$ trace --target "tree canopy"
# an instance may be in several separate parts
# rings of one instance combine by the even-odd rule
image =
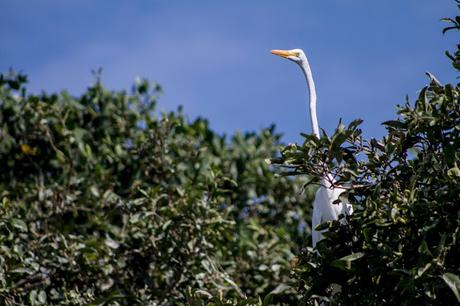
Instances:
[[[0,235],[1,287],[0,296],[6,304],[117,304],[184,302],[202,301],[264,296],[274,290],[289,301],[294,290],[288,286],[290,266],[289,262],[309,228],[306,224],[309,213],[301,181],[276,177],[264,160],[278,151],[280,135],[270,128],[257,133],[236,134],[228,139],[212,131],[204,119],[188,121],[181,110],[159,115],[154,111],[160,87],[141,79],[134,85],[132,93],[107,91],[98,79],[81,97],[71,97],[67,93],[34,95],[27,93],[24,75],[11,72],[0,77],[0,188],[1,204]]]
[[[340,198],[354,205],[353,216],[342,216],[343,221],[331,221],[321,224],[317,229],[328,229],[323,240],[317,245],[318,253],[310,248],[304,249],[294,270],[299,283],[299,289],[305,302],[328,301],[342,305],[420,305],[445,304],[452,305],[460,302],[460,196],[460,85],[441,84],[431,73],[427,73],[430,84],[422,89],[414,105],[408,101],[398,108],[398,118],[383,123],[388,133],[381,139],[363,139],[359,125],[362,120],[356,120],[346,126],[340,122],[333,135],[329,136],[323,133],[321,140],[311,135],[304,135],[305,140],[302,145],[291,145],[284,148],[281,157],[272,160],[286,169],[284,173],[295,175],[307,174],[321,177],[326,173],[331,173],[346,190]],[[447,52],[454,68],[460,72],[460,44],[454,55]],[[443,19],[452,24],[443,31],[460,30],[460,17]]]

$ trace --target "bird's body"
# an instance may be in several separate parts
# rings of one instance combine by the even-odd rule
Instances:
[[[316,194],[313,204],[312,227],[312,235],[313,247],[315,247],[318,241],[322,239],[322,232],[315,229],[318,225],[326,221],[334,220],[338,220],[340,214],[351,214],[353,211],[351,204],[337,203],[333,203],[337,200],[344,189],[336,185],[334,177],[328,173],[321,178],[321,185]],[[292,50],[273,50],[272,53],[273,54],[286,58],[298,64],[303,72],[307,82],[309,94],[309,100],[310,115],[313,134],[320,138],[318,122],[316,112],[316,91],[309,63],[304,52],[300,49],[294,49]]]
[[[352,213],[354,208],[349,204],[341,203],[334,204],[333,202],[337,200],[344,189],[339,186],[332,186],[335,182],[332,176],[328,175],[328,177],[322,179],[322,183],[319,189],[317,190],[313,204],[312,229],[312,238],[313,246],[316,246],[317,242],[321,240],[323,237],[320,231],[315,230],[316,226],[326,221],[337,220],[341,214],[347,215]]]

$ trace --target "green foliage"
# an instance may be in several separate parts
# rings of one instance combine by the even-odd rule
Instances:
[[[289,286],[289,261],[306,232],[304,220],[309,214],[300,181],[276,177],[264,160],[279,150],[279,135],[273,133],[273,128],[256,133],[237,134],[229,139],[212,131],[204,119],[188,122],[181,110],[156,116],[155,106],[160,87],[143,80],[137,81],[131,93],[106,91],[99,80],[80,97],[71,97],[68,93],[31,95],[26,92],[24,75],[11,72],[0,76],[0,294],[1,304],[131,305],[184,303],[193,305],[250,303],[262,305],[265,296],[274,303],[291,302],[297,297]]]
[[[279,177],[265,161],[278,153],[280,137],[271,127],[258,133],[236,134],[230,138],[213,132],[205,119],[187,120],[181,110],[157,115],[155,107],[161,88],[139,79],[130,93],[107,91],[98,79],[81,97],[73,97],[66,93],[33,95],[26,92],[26,76],[11,72],[0,76],[0,303],[7,305],[236,305],[311,304],[323,301],[341,305],[453,305],[460,302],[460,85],[442,85],[430,74],[430,84],[422,89],[413,106],[408,102],[398,110],[398,118],[384,123],[388,133],[381,139],[364,140],[357,119],[346,126],[340,122],[332,137],[323,132],[322,138],[304,134],[305,143],[286,146],[272,163],[284,170]],[[327,173],[332,174],[345,191],[340,198],[354,205],[354,214],[321,224],[317,229],[327,229],[316,250],[308,247],[298,251],[309,233],[310,205],[313,190],[303,188]],[[460,70],[460,49],[457,45],[457,52],[447,54],[456,70]],[[460,18],[444,19],[449,25],[444,32],[460,28]],[[293,290],[289,276],[291,264],[298,291]],[[310,182],[286,177],[290,175],[313,177]]]
[[[443,18],[442,21],[446,22],[450,25],[446,27],[445,27],[442,32],[445,33],[452,30],[460,30],[460,16],[458,16],[454,18]],[[457,49],[454,54],[449,53],[451,52],[446,51],[446,55],[450,58],[452,62],[452,66],[458,71],[460,71],[460,44],[457,44]],[[455,1],[457,4],[457,8],[460,9],[460,1],[456,0]]]
[[[408,103],[398,108],[398,119],[384,122],[388,134],[380,140],[372,139],[368,141],[362,138],[359,119],[346,126],[340,123],[332,136],[322,135],[321,139],[306,134],[304,145],[291,145],[284,148],[281,157],[272,161],[284,168],[287,175],[313,174],[318,178],[330,172],[346,190],[340,198],[354,205],[354,215],[341,217],[347,222],[331,221],[321,224],[320,228],[328,229],[323,240],[318,243],[316,252],[310,248],[303,249],[293,273],[299,282],[299,290],[306,303],[325,301],[340,305],[453,305],[459,303],[460,243],[460,85],[441,85],[430,73],[431,83],[422,89],[413,107]],[[449,21],[453,23],[452,29],[460,29],[458,17]],[[454,68],[458,68],[458,52],[452,57]]]

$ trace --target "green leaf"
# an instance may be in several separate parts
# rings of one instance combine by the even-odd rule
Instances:
[[[397,129],[405,127],[405,123],[398,120],[390,120],[382,123],[382,125],[386,125],[385,126]]]
[[[273,295],[280,294],[281,294],[286,291],[290,289],[292,287],[286,284],[280,283],[282,284],[280,284],[274,289],[269,293],[271,294],[275,294]]]
[[[333,135],[332,141],[331,145],[332,149],[337,149],[346,141],[347,137],[346,133],[342,131],[343,132],[339,132]]]
[[[330,265],[338,268],[342,270],[350,270],[352,261],[354,261],[361,258],[365,255],[363,252],[358,252],[343,257],[339,259],[335,260]]]
[[[16,228],[24,232],[26,232],[28,229],[26,223],[20,219],[13,218],[11,219],[10,220],[10,224]]]
[[[314,230],[319,231],[325,230],[331,227],[333,223],[331,222],[333,221],[327,221],[322,223],[321,223],[317,225],[314,229]]]
[[[460,169],[456,166],[453,167],[447,171],[447,175],[450,177],[460,177]]]
[[[444,281],[456,296],[458,302],[460,302],[460,279],[457,275],[450,273],[444,273],[442,277]]]
[[[265,306],[270,306],[268,305],[272,304],[274,294],[270,293],[268,294],[264,297],[262,305]]]
[[[31,305],[36,305],[37,295],[37,290],[31,290],[29,294],[29,301]]]
[[[38,294],[38,301],[40,305],[45,304],[47,300],[47,296],[45,291],[44,290],[40,290],[40,292]]]
[[[361,124],[362,124],[363,120],[361,119],[356,119],[354,120],[348,125],[348,129],[351,130],[355,129],[357,127]]]
[[[433,257],[433,255],[429,249],[428,245],[425,240],[423,240],[420,245],[418,249],[418,252],[421,254],[427,255],[431,257]]]

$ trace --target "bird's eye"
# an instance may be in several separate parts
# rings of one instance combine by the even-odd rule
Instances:
[[[300,52],[296,52],[295,55],[298,57],[300,57]]]

